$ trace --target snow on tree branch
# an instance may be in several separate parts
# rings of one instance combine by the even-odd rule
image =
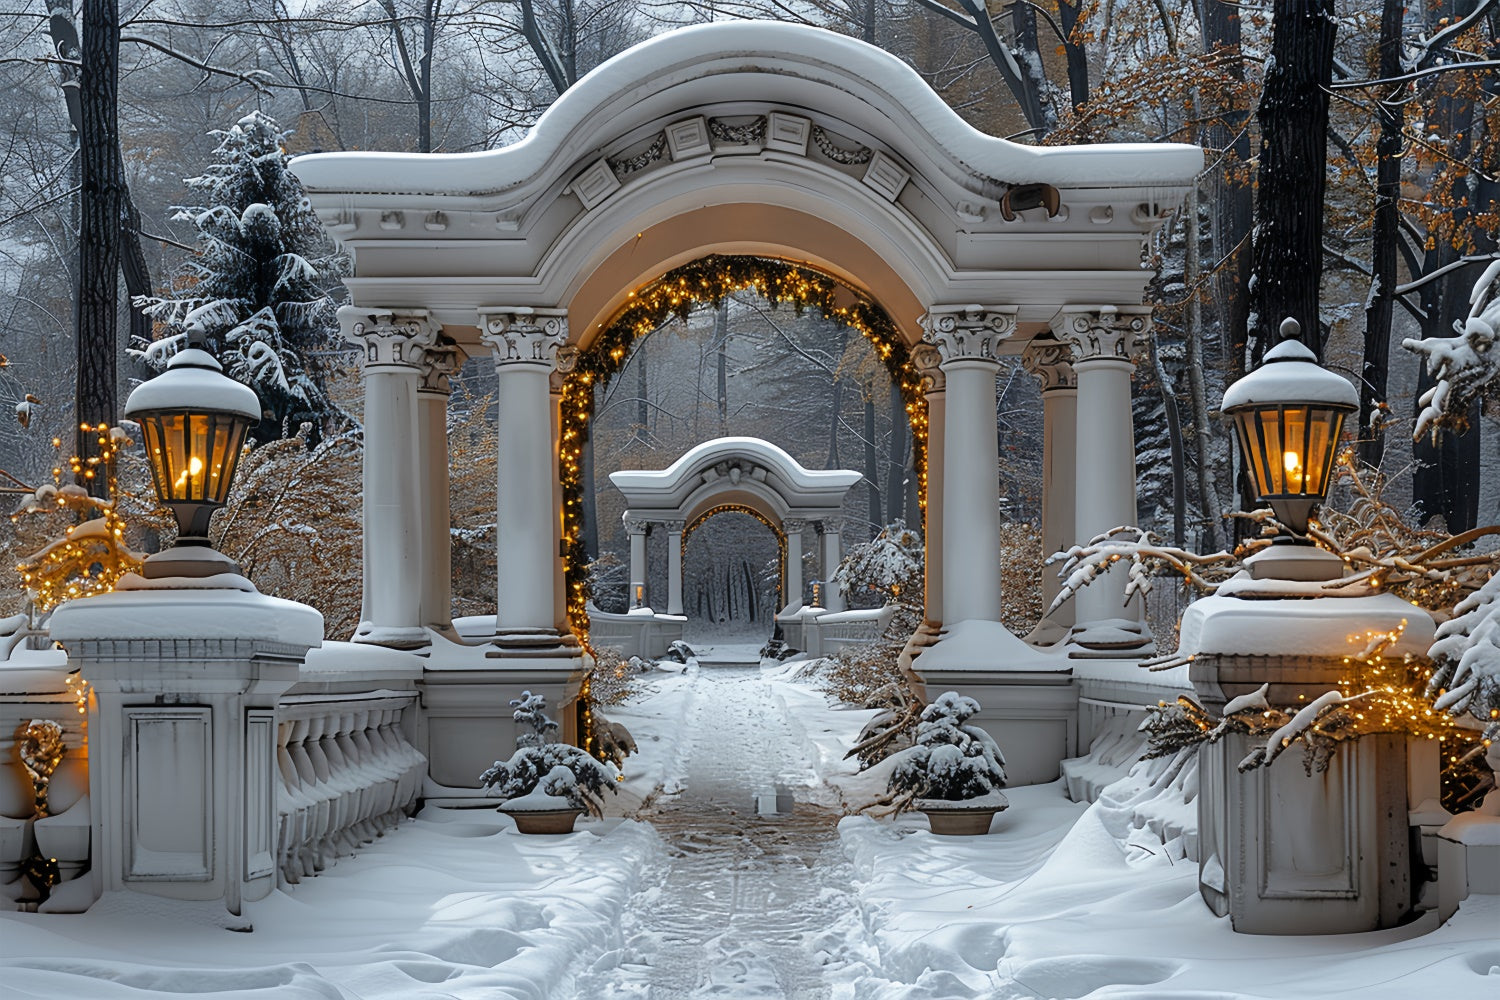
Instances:
[[[1222,551],[1204,555],[1164,544],[1161,536],[1135,526],[1118,526],[1092,539],[1086,545],[1076,545],[1047,559],[1046,565],[1062,562],[1058,575],[1063,582],[1059,593],[1047,610],[1049,614],[1116,563],[1129,560],[1125,597],[1127,601],[1137,593],[1144,596],[1150,592],[1154,578],[1166,570],[1180,574],[1188,582],[1205,591],[1211,591],[1240,568],[1238,556]]]
[[[1401,343],[1405,349],[1424,357],[1427,371],[1437,382],[1418,400],[1421,407],[1414,430],[1414,438],[1430,435],[1435,442],[1442,430],[1449,429],[1462,434],[1468,427],[1467,411],[1474,400],[1490,390],[1500,373],[1500,355],[1494,351],[1500,319],[1500,259],[1493,260],[1475,284],[1470,297],[1471,309],[1456,336],[1447,338],[1406,339]]]
[[[1440,626],[1429,652],[1436,666],[1428,687],[1428,696],[1434,698],[1434,708],[1457,717],[1466,712],[1485,724],[1484,739],[1490,743],[1500,738],[1500,574],[1495,574],[1479,589],[1457,604],[1454,617]]]

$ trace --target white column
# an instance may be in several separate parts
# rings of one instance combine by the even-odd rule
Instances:
[[[782,525],[786,540],[786,562],[784,580],[784,606],[780,612],[784,615],[795,613],[805,605],[802,598],[803,586],[802,562],[803,556],[803,533],[807,526],[807,520],[800,518],[783,518]]]
[[[822,538],[823,548],[822,558],[824,582],[822,600],[822,605],[830,612],[839,612],[846,609],[846,601],[834,577],[842,557],[839,524],[835,521],[824,521]]]
[[[567,334],[565,314],[561,311],[524,308],[479,310],[483,339],[492,349],[497,374],[498,442],[497,511],[497,630],[501,632],[556,632],[555,577],[559,560],[559,525],[554,515],[554,479],[549,378]]]
[[[922,343],[912,348],[911,357],[919,371],[927,408],[927,480],[924,537],[925,564],[924,621],[929,627],[940,627],[944,619],[942,576],[944,471],[943,467],[944,429],[946,410],[946,381],[941,369],[941,353],[934,345]]]
[[[1076,524],[1075,493],[1077,430],[1077,379],[1071,363],[1071,351],[1068,345],[1048,337],[1034,339],[1027,347],[1022,359],[1024,367],[1041,382],[1044,423],[1042,540],[1044,558],[1072,546]],[[1065,637],[1075,621],[1075,604],[1069,600],[1048,616],[1032,637],[1034,641],[1050,643]],[[1042,583],[1043,608],[1049,607],[1061,589],[1055,566],[1044,569]]]
[[[1082,544],[1115,527],[1137,523],[1131,396],[1132,356],[1150,329],[1150,307],[1138,306],[1065,306],[1053,322],[1057,338],[1069,344],[1077,378],[1076,525],[1075,539]],[[1142,604],[1137,598],[1127,607],[1124,598],[1126,575],[1124,567],[1114,567],[1081,590],[1074,600],[1076,616],[1074,642],[1083,649],[1111,655],[1140,655],[1151,646]]]
[[[943,446],[943,486],[942,595],[944,623],[950,626],[965,620],[1000,621],[1002,601],[999,558],[998,455],[995,382],[999,368],[998,345],[1016,329],[1015,307],[935,307],[921,319],[928,339],[942,353],[941,369],[946,381]]]
[[[627,608],[646,606],[649,602],[646,577],[647,557],[646,549],[648,522],[633,517],[625,516],[624,521],[630,540],[630,557],[627,602]]]
[[[683,615],[682,568],[682,538],[685,522],[680,520],[664,521],[667,532],[668,596],[667,615]]]
[[[428,628],[451,635],[453,631],[451,618],[452,592],[450,517],[450,472],[447,430],[447,407],[451,390],[450,377],[461,364],[458,347],[444,336],[427,352],[420,372],[417,397],[419,434],[421,537],[421,587],[419,597],[420,622]]]
[[[408,648],[426,644],[430,639],[422,624],[418,582],[422,578],[419,482],[420,476],[417,450],[419,373],[427,350],[435,343],[438,329],[422,311],[402,312],[345,306],[338,313],[346,338],[364,347],[363,379],[364,383],[363,546],[364,590],[361,623],[354,640]]]

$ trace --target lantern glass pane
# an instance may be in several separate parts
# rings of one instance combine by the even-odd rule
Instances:
[[[1342,410],[1317,406],[1292,404],[1259,410],[1250,410],[1236,414],[1236,427],[1248,469],[1261,499],[1281,499],[1324,498],[1327,492],[1344,414]]]

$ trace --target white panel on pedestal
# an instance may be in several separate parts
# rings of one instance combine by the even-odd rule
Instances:
[[[212,737],[211,710],[207,708],[127,709],[126,716],[127,737],[125,759],[127,830],[125,877],[132,879],[173,881],[210,880],[214,877],[212,785]]]

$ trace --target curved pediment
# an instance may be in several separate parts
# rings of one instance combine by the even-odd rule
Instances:
[[[1061,187],[1188,184],[1202,166],[1202,152],[1195,146],[1172,144],[1122,144],[1046,147],[1021,145],[973,129],[942,101],[912,68],[891,54],[859,40],[817,28],[778,22],[730,21],[683,28],[645,41],[600,65],[557,99],[524,139],[498,150],[444,155],[365,152],[321,153],[296,158],[293,168],[310,193],[426,194],[498,203],[572,165],[587,151],[679,109],[757,99],[823,110],[913,156],[929,150],[951,176],[1009,184],[1046,183]],[[809,141],[834,151],[832,156],[864,157],[845,137],[813,134],[816,126],[775,135],[764,140],[805,148]],[[708,143],[707,122],[703,131],[687,124],[678,135],[666,130],[662,141],[675,158],[682,144]],[[606,167],[616,175],[647,151],[656,137],[641,136],[648,144]],[[605,188],[615,179],[601,174],[596,183]]]
[[[610,480],[627,499],[627,516],[686,521],[715,506],[738,504],[751,507],[773,521],[789,517],[831,517],[837,514],[849,489],[863,477],[851,470],[808,470],[778,446],[757,438],[724,437],[696,445],[665,470],[630,470],[611,473]]]

